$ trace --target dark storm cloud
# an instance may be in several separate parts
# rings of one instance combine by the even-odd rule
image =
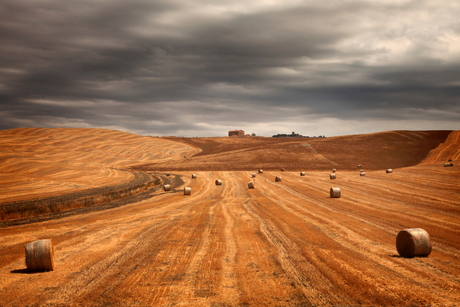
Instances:
[[[343,125],[356,126],[348,133],[362,133],[406,127],[405,120],[415,129],[455,129],[460,119],[459,101],[460,81],[460,24],[458,8],[448,1],[434,5],[428,1],[335,1],[229,2],[149,1],[5,1],[0,4],[0,104],[1,129],[28,126],[46,126],[105,127],[152,135],[222,135],[230,128],[241,128],[267,135],[284,132],[276,129],[321,131],[325,134],[344,134]],[[368,119],[365,125],[355,125],[364,117]]]

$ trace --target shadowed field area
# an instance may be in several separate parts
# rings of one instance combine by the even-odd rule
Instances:
[[[160,138],[147,138],[131,135],[121,160],[106,158],[100,153],[98,165],[87,162],[94,171],[115,165],[123,169],[127,179],[110,179],[99,173],[98,187],[111,186],[133,179],[135,170],[171,184],[174,188],[170,193],[157,188],[145,192],[147,196],[110,209],[85,212],[40,222],[0,227],[0,306],[243,306],[456,306],[460,300],[460,190],[458,161],[460,157],[460,132],[416,132],[400,131],[308,141],[309,146],[302,145],[305,140],[265,141],[261,139],[232,139],[228,138],[167,140]],[[415,227],[424,229],[430,234],[433,250],[428,257],[400,258],[395,247],[395,237],[400,230]],[[25,271],[24,248],[29,241],[51,238],[55,246],[55,271],[33,273]],[[269,152],[272,165],[267,158],[258,166],[241,170],[201,170],[216,165],[223,155],[222,165],[232,165],[233,153],[249,164],[250,152]],[[74,177],[55,179],[67,191],[77,191],[69,186],[75,182],[85,183],[84,161],[95,160],[90,151],[80,156],[80,168],[71,166]],[[26,145],[15,153],[27,162],[22,174],[34,169]],[[63,148],[49,145],[47,155],[59,157],[58,161],[69,160]],[[189,163],[197,169],[171,171],[171,176],[152,172]],[[25,181],[24,176],[6,185],[15,196],[23,179],[32,192],[33,182]],[[310,147],[298,163],[299,170],[308,171],[301,177],[293,158],[305,147]],[[303,162],[323,160],[324,169],[309,168]],[[140,152],[146,140],[149,150],[158,153],[153,159]],[[342,198],[329,198],[330,187],[340,187]],[[24,201],[32,201],[39,193],[25,193],[20,195]],[[8,163],[20,170],[21,162],[9,157]],[[337,169],[337,180],[328,179],[332,167]],[[185,186],[193,188],[190,196],[182,195]],[[362,164],[367,176],[359,176],[358,164]],[[447,159],[453,159],[454,167],[443,167]],[[11,139],[1,133],[3,147]],[[44,183],[37,179],[37,189],[44,191]],[[249,180],[255,182],[255,189],[247,189]],[[40,195],[58,195],[50,189]],[[39,179],[46,166],[33,175]],[[214,185],[217,178],[222,180],[222,186]],[[68,157],[76,155],[68,146]],[[341,144],[343,150],[335,152],[334,148]],[[275,182],[275,176],[282,176],[282,182]],[[103,152],[112,155],[109,145]],[[44,129],[41,133],[60,134]],[[385,168],[393,168],[393,173],[387,174]],[[83,130],[88,139],[92,132]],[[264,168],[263,174],[256,173],[259,168]],[[196,179],[191,178],[192,171],[198,175]],[[4,200],[10,199],[4,190]],[[119,148],[126,146],[119,140]],[[353,157],[353,150],[361,154]],[[54,169],[50,174],[60,175]]]
[[[276,170],[283,167],[287,170],[323,170],[335,168],[350,170],[356,169],[359,164],[365,168],[374,170],[405,167],[419,164],[428,154],[432,150],[445,141],[451,131],[392,131],[370,134],[323,138],[269,138],[265,137],[223,138],[171,138],[169,139],[199,148],[201,152],[181,160],[148,164],[135,168],[145,170],[201,170],[212,171],[265,169]]]

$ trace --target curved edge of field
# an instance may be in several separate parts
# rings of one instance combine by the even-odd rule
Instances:
[[[0,202],[9,202],[58,195],[110,185],[115,185],[130,181],[135,177],[133,173],[127,170],[129,166],[141,163],[176,160],[200,150],[187,145],[158,138],[151,138],[114,130],[77,128],[21,128],[0,131],[0,181],[2,185],[0,192]]]

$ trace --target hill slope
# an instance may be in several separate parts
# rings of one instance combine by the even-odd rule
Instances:
[[[432,150],[445,141],[452,131],[391,131],[377,133],[326,138],[304,138],[300,139],[280,138],[266,138],[262,137],[252,138],[172,138],[171,140],[191,145],[200,148],[201,152],[191,157],[177,161],[168,161],[140,166],[134,169],[167,171],[165,170],[209,170],[213,171],[236,170],[277,169],[283,167],[287,170],[324,170],[333,168],[346,169],[356,169],[358,165],[362,165],[365,169],[374,170],[390,168],[398,168],[416,165],[422,162]]]
[[[133,164],[171,160],[197,152],[197,149],[187,145],[158,138],[150,138],[124,132],[103,129],[61,128],[20,128],[0,131],[0,181],[2,188],[0,192],[0,202],[27,199],[65,193],[107,185],[114,185],[134,179],[135,175],[123,169]]]

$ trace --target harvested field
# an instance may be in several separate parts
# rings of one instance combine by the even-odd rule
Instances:
[[[248,170],[200,171],[201,159],[194,170],[198,177],[192,180],[190,170],[170,171],[171,178],[154,172],[149,174],[172,186],[172,192],[164,192],[161,185],[148,191],[147,197],[105,210],[94,210],[40,222],[0,227],[0,306],[25,306],[32,305],[55,306],[172,306],[176,305],[199,306],[456,306],[460,300],[460,191],[458,167],[444,168],[445,155],[456,160],[460,152],[460,143],[456,131],[438,139],[438,146],[432,146],[413,166],[399,167],[382,163],[376,171],[370,163],[374,158],[354,157],[350,163],[352,170],[336,166],[340,175],[332,183],[342,191],[341,198],[330,198],[330,163],[323,169],[306,171],[306,176],[300,176],[298,171],[290,171],[289,164],[278,162],[287,169],[282,173],[279,166],[270,167],[267,161]],[[432,251],[429,257],[403,258],[398,255],[395,244],[397,232],[407,228],[423,228],[430,234]],[[46,238],[52,239],[55,249],[55,271],[34,273],[26,272],[24,248],[27,243]],[[407,161],[408,150],[395,154],[392,161]],[[362,162],[367,175],[361,178],[355,167]],[[185,186],[191,187],[193,192],[189,197],[182,194]],[[254,179],[251,174],[261,167],[265,171]],[[247,183],[252,180],[256,182],[256,189],[248,189]],[[283,182],[275,182],[273,177],[283,175]],[[225,184],[216,187],[215,179],[221,179]],[[143,173],[156,170],[143,165]],[[395,171],[387,175],[384,170],[390,167]],[[393,145],[379,142],[381,147]],[[425,132],[410,132],[421,136]]]
[[[425,159],[429,152],[445,141],[451,131],[393,131],[369,134],[324,138],[276,138],[258,137],[236,138],[169,138],[178,142],[199,148],[200,152],[182,160],[147,164],[135,167],[136,169],[162,171],[198,170],[207,171],[252,170],[260,169],[269,170],[279,170],[283,168],[287,171],[323,170],[328,169],[349,170],[356,169],[356,165],[360,164],[367,170],[373,170],[405,167],[419,164]],[[444,155],[449,156],[449,148]],[[454,142],[455,137],[451,136]]]

